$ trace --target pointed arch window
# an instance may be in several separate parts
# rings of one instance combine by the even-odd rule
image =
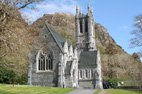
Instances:
[[[80,77],[78,78],[82,79],[83,77],[83,71],[81,70],[79,70],[79,75]]]
[[[89,79],[89,69],[86,69],[85,71],[86,75],[86,79]]]
[[[82,18],[80,21],[80,33],[83,33],[83,29]]]
[[[53,69],[53,56],[51,52],[49,51],[47,52],[43,50],[39,51],[37,58],[37,71],[40,72],[52,71]]]
[[[88,18],[86,16],[85,25],[85,32],[88,32]]]
[[[94,78],[94,71],[95,70],[91,69],[91,78]]]

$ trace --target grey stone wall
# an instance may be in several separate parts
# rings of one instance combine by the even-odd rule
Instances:
[[[71,88],[72,86],[72,80],[70,76],[71,75],[66,75],[65,78],[66,86],[67,88]]]
[[[93,80],[79,80],[79,87],[88,88],[93,88],[91,89],[95,88],[95,85],[93,84],[95,84]]]
[[[96,84],[96,78],[95,75],[96,69],[95,65],[94,68],[86,68],[85,65],[83,69],[83,67],[80,69],[79,67],[79,87],[86,88],[95,88]],[[87,71],[88,73],[87,72],[88,76],[89,77],[86,77],[87,75],[86,76],[86,70],[88,70],[90,71]],[[81,76],[80,71],[81,69],[82,71],[82,78]]]
[[[29,80],[32,80],[31,81],[32,82],[28,84],[34,85],[47,86],[57,86],[58,84],[58,64],[60,59],[59,54],[61,53],[60,50],[57,45],[51,34],[48,32],[47,32],[44,30],[39,36],[39,38],[38,38],[33,46],[33,47],[29,56],[29,60],[31,64],[32,63],[33,64],[29,67],[32,69],[28,69],[30,70],[28,71],[32,73],[29,75]],[[37,72],[36,61],[36,56],[39,50],[47,46],[47,50],[51,50],[53,53],[53,71],[45,72]],[[29,82],[30,82],[30,81],[27,81]]]

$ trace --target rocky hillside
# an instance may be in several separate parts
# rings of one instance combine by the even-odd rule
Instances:
[[[121,46],[117,45],[113,38],[110,36],[106,28],[101,25],[102,24],[96,23],[95,27],[94,25],[96,36],[96,40],[97,46],[99,49],[101,53],[102,65],[103,75],[105,79],[114,77],[120,79],[135,79],[136,74],[132,71],[137,71],[139,63],[130,55],[123,50]],[[35,27],[40,27],[40,28],[44,26],[44,22],[47,21],[51,25],[60,33],[64,36],[69,39],[72,39],[73,45],[75,42],[75,21],[74,16],[70,14],[56,13],[54,14],[49,14],[45,15],[41,18],[34,22],[32,26]]]
[[[2,65],[3,66],[10,70],[13,70],[16,74],[18,79],[24,79],[24,80],[21,81],[25,81],[24,76],[26,78],[27,78],[28,60],[28,54],[31,48],[33,43],[36,39],[36,38],[42,30],[38,28],[43,27],[46,20],[60,33],[68,39],[72,40],[73,44],[75,44],[75,20],[73,15],[69,14],[58,13],[45,15],[41,18],[34,22],[32,26],[28,26],[28,24],[21,18],[20,14],[17,9],[11,8],[0,4],[0,69]],[[99,49],[101,53],[102,63],[103,76],[106,80],[106,78],[111,78],[113,77],[121,79],[128,79],[126,78],[133,79],[138,78],[137,76],[139,72],[139,67],[141,68],[140,64],[130,55],[125,52],[120,46],[118,46],[108,33],[105,27],[104,27],[100,24],[96,24],[94,27],[96,31],[96,40],[97,46]]]

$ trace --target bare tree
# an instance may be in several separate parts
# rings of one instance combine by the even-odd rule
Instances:
[[[135,17],[135,25],[134,23],[135,29],[130,33],[134,36],[133,37],[130,41],[131,46],[134,47],[142,47],[142,15],[139,15]]]
[[[19,9],[25,8],[26,7],[30,4],[37,2],[44,1],[42,0],[0,0],[0,4],[1,3],[11,6],[16,7]]]

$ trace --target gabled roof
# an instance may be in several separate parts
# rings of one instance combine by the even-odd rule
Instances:
[[[96,64],[97,66],[96,62],[97,64],[97,51],[87,51],[85,52],[81,52],[80,56],[79,65],[78,67],[81,68],[92,68],[97,67]]]
[[[53,27],[47,24],[45,24],[46,26],[46,32],[50,32],[52,36],[57,44],[62,53],[64,53],[62,47],[63,49],[64,44],[66,41],[66,39],[59,34],[59,33],[55,31]]]

